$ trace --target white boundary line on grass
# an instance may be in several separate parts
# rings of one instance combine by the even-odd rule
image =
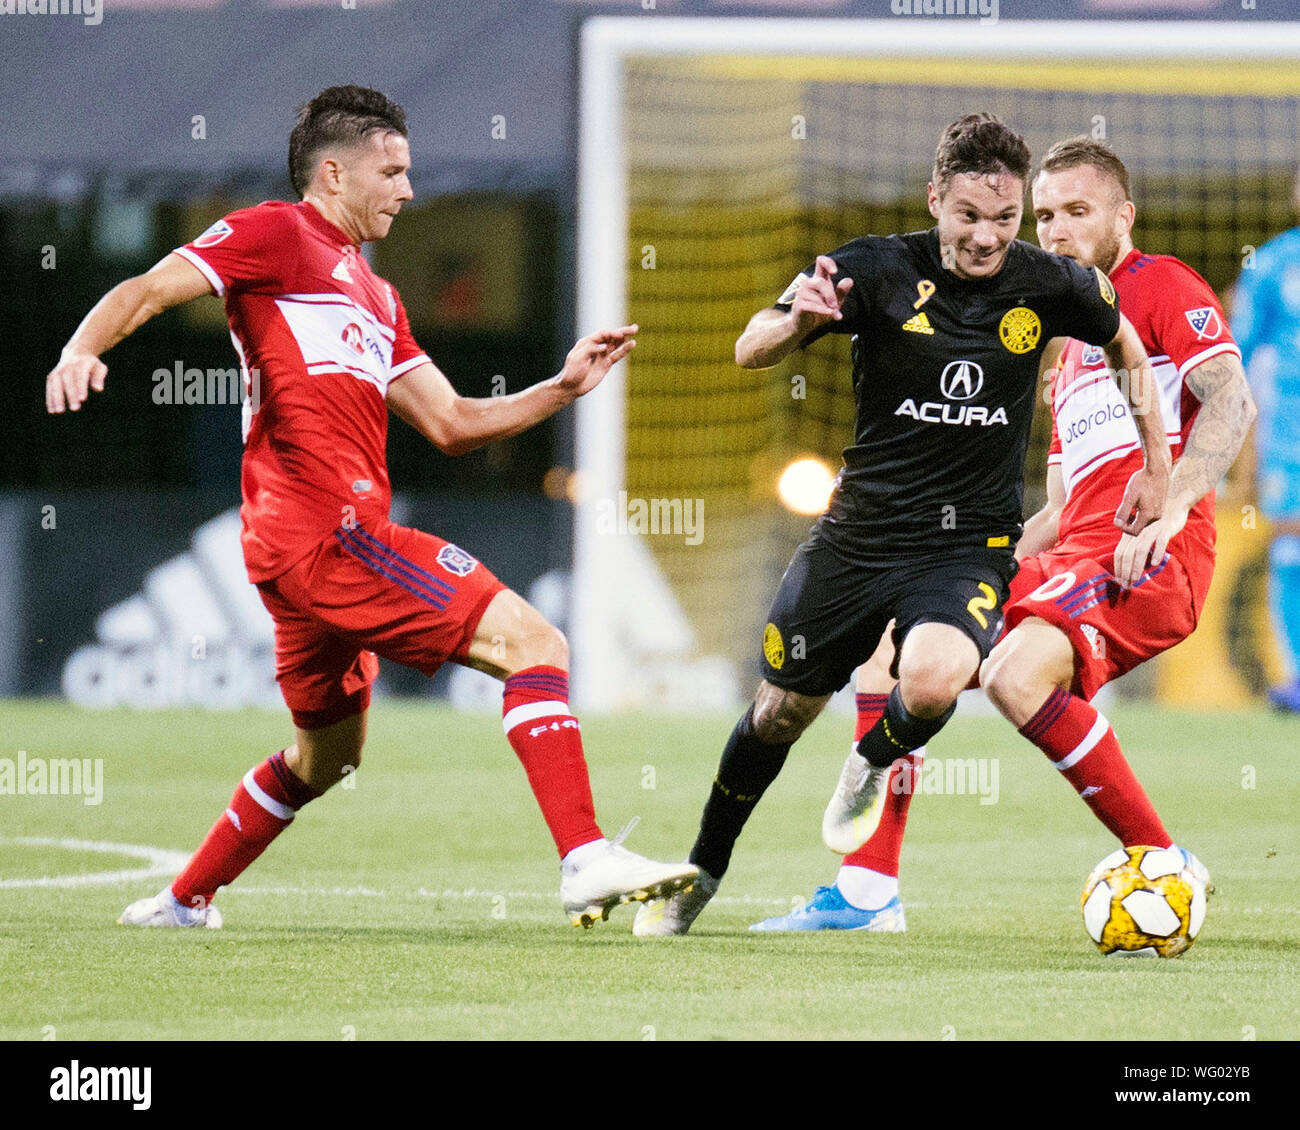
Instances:
[[[146,867],[102,872],[20,878],[0,878],[0,890],[30,888],[70,888],[127,883],[175,875],[188,861],[191,853],[154,846],[51,837],[0,837],[0,844],[59,848],[72,851],[125,855],[144,860]],[[559,892],[515,891],[471,888],[430,890],[424,887],[395,891],[358,886],[348,887],[305,887],[286,885],[231,886],[222,891],[223,900],[233,894],[283,896],[303,895],[317,897],[490,899],[494,898],[555,900]],[[724,904],[765,906],[790,904],[791,898],[744,896],[719,896],[712,901]]]
[[[0,889],[29,888],[71,888],[131,882],[163,876],[173,875],[183,867],[189,858],[188,853],[150,846],[64,838],[34,837],[0,837],[0,842],[29,846],[55,847],[73,851],[126,855],[145,861],[148,866],[134,869],[52,876],[0,879]]]
[[[0,836],[0,844],[56,847],[74,851],[129,855],[144,860],[149,865],[144,868],[93,873],[0,880],[0,890],[22,888],[68,888],[125,883],[173,875],[188,862],[189,853],[159,847],[64,838]],[[558,892],[510,891],[472,888],[431,890],[421,887],[411,890],[392,891],[365,887],[303,887],[287,885],[255,885],[224,888],[223,899],[233,894],[364,898],[467,899],[494,898],[552,900],[558,897]],[[804,901],[801,897],[720,896],[710,901],[725,905],[764,906],[785,906]],[[1300,908],[1233,907],[1233,914],[1300,914]],[[908,901],[908,908],[925,908],[926,903]]]

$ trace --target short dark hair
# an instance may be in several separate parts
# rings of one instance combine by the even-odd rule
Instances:
[[[945,128],[938,143],[931,179],[940,195],[944,193],[953,177],[960,174],[983,176],[1007,173],[1023,181],[1027,179],[1031,161],[1029,149],[1023,138],[990,113],[973,113],[962,117]]]
[[[1085,166],[1090,166],[1110,177],[1122,192],[1122,201],[1132,201],[1128,172],[1122,160],[1104,143],[1085,134],[1075,136],[1056,143],[1045,153],[1040,163],[1038,174]]]
[[[290,137],[288,162],[292,187],[301,197],[313,177],[315,162],[323,149],[333,146],[353,146],[377,131],[408,136],[405,114],[402,107],[378,91],[352,84],[326,88],[300,108]]]

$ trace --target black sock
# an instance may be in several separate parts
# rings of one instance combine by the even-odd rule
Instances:
[[[702,816],[699,834],[689,857],[690,861],[716,879],[721,879],[728,867],[735,843],[746,821],[767,788],[777,777],[793,743],[769,744],[761,741],[753,731],[753,707],[736,724],[722,755],[718,771]]]
[[[873,767],[885,768],[904,755],[925,744],[942,729],[955,711],[955,703],[944,713],[932,719],[921,718],[911,714],[903,704],[899,687],[895,686],[888,699],[885,711],[875,725],[858,743],[857,750]]]

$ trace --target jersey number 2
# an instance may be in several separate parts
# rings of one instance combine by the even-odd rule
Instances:
[[[989,625],[984,612],[993,609],[997,606],[997,595],[990,585],[981,581],[978,586],[983,595],[972,598],[967,605],[967,610],[979,624],[981,628],[987,630]]]

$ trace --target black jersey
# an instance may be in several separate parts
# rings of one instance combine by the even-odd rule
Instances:
[[[842,303],[843,320],[819,326],[803,345],[827,333],[852,333],[852,375],[857,404],[854,443],[843,451],[844,465],[819,531],[846,555],[866,559],[931,553],[958,546],[1011,547],[1021,532],[1024,462],[1037,394],[1040,354],[1051,337],[1073,337],[1098,346],[1108,344],[1118,332],[1120,315],[1114,289],[1105,275],[1019,240],[1011,242],[1001,271],[988,279],[964,280],[942,265],[937,229],[900,235],[861,237],[830,253],[839,268],[833,282],[852,277],[854,285]],[[788,310],[795,294],[794,283],[775,305]]]

